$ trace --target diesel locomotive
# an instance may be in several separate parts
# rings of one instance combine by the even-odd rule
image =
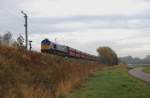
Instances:
[[[70,47],[68,46],[57,44],[47,39],[45,39],[41,41],[41,52],[44,53],[56,54],[57,55],[69,57],[81,59],[90,60],[94,61],[98,61],[98,57],[87,53],[81,51]]]

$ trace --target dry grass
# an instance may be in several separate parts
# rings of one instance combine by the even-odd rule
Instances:
[[[78,86],[77,85],[81,83],[79,82],[83,80],[86,78],[92,73],[102,67],[99,63],[93,62],[74,59],[67,58],[51,55],[44,54],[33,52],[28,52],[24,50],[5,47],[0,46],[0,94],[1,98],[52,98],[59,94],[64,93],[69,91],[73,88]]]

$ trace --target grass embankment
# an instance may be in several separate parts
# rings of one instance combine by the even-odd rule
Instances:
[[[146,73],[149,73],[150,75],[150,67],[144,67],[144,70],[142,70]]]
[[[28,52],[23,50],[5,47],[0,46],[0,97],[3,98],[52,98],[60,93],[68,92],[70,90],[74,87],[78,86],[82,80],[83,80],[88,77],[88,75],[92,73],[96,70],[102,67],[99,63],[93,62],[74,59],[66,58],[52,55],[48,55],[34,52]]]
[[[120,65],[114,67],[105,69],[96,73],[94,77],[89,78],[89,80],[87,82],[81,89],[73,91],[71,94],[66,95],[67,98],[150,98],[150,85],[146,84],[139,80],[135,79],[134,78],[129,76],[126,68]]]

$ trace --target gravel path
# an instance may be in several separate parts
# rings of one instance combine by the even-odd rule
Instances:
[[[141,67],[139,68],[135,68],[129,71],[129,74],[132,75],[132,76],[142,80],[148,83],[150,83],[150,74],[146,73],[143,72],[143,68]]]

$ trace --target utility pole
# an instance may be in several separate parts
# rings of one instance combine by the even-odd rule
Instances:
[[[26,45],[25,43],[26,49],[27,51],[28,49],[28,20],[27,22],[28,17],[27,14],[22,11],[20,12],[24,15],[25,21],[24,28],[25,26],[25,33],[26,41],[25,39]]]

